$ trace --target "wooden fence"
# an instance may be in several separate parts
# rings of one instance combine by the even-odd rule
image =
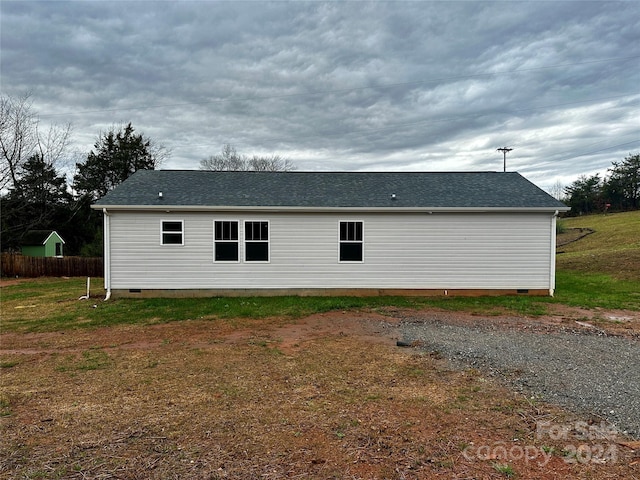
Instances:
[[[70,277],[88,276],[91,277],[103,277],[104,273],[103,264],[103,259],[98,257],[64,257],[60,258],[52,257],[35,257],[25,256],[15,253],[1,253],[0,272],[3,277],[23,277],[32,278],[44,276],[59,277],[65,276]]]

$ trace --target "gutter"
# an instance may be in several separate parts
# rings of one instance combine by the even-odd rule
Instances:
[[[108,301],[111,296],[111,271],[110,264],[111,266],[110,255],[110,216],[106,208],[102,208],[103,214],[103,226],[104,232],[103,236],[104,248],[103,252],[104,260],[104,279],[106,294],[104,301]]]
[[[494,213],[510,213],[514,212],[525,213],[548,213],[571,210],[569,207],[475,207],[382,207],[315,207],[293,206],[242,206],[167,205],[109,205],[110,210],[127,211],[145,211],[168,212],[191,211],[216,212],[240,212],[244,211],[259,212],[312,212],[341,213],[350,212],[373,213]],[[91,208],[99,209],[104,207],[92,204]]]

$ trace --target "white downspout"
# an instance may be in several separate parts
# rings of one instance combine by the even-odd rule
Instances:
[[[108,301],[111,296],[111,271],[110,267],[111,263],[110,256],[110,217],[106,208],[103,208],[103,235],[104,275],[104,284],[106,291],[106,295],[103,301]]]
[[[550,283],[549,294],[552,298],[554,295],[555,287],[556,265],[556,257],[555,253],[556,249],[556,229],[557,217],[560,211],[556,210],[552,216],[551,221],[551,228],[550,255]]]

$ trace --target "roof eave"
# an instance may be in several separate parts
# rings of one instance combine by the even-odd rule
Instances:
[[[515,207],[431,207],[427,206],[415,207],[319,207],[293,206],[211,206],[189,205],[92,205],[91,208],[99,210],[124,211],[137,211],[176,212],[180,211],[225,212],[259,211],[264,212],[351,212],[374,213],[389,213],[393,212],[410,213],[459,213],[506,212],[562,212],[569,211],[570,207],[563,206]]]

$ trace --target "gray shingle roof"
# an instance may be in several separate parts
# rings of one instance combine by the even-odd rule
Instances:
[[[449,208],[531,209],[566,210],[565,206],[516,172],[503,172],[226,172],[163,170],[137,172],[97,202],[94,208],[113,206],[180,207],[292,207],[315,208]]]

